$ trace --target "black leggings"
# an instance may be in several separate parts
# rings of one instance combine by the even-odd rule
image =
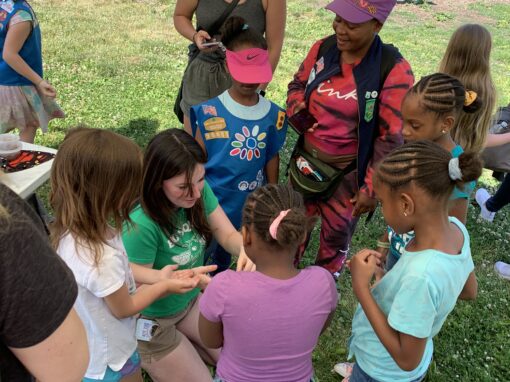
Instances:
[[[486,205],[487,210],[493,212],[497,212],[506,205],[510,203],[510,173],[505,176],[505,177],[496,194],[487,200]]]

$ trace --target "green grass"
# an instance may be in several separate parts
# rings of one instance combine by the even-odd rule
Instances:
[[[51,122],[49,134],[37,137],[37,143],[57,148],[67,129],[80,123],[116,131],[132,138],[143,147],[158,130],[179,126],[172,110],[173,102],[185,64],[187,43],[174,30],[171,17],[175,1],[137,0],[88,1],[82,0],[32,0],[42,26],[46,75],[59,91],[58,100],[68,115],[67,119]],[[499,212],[493,225],[477,221],[478,210],[470,205],[467,225],[471,234],[473,255],[479,282],[479,298],[474,302],[459,302],[436,339],[434,360],[426,381],[510,381],[510,284],[497,278],[491,268],[496,260],[510,261],[510,212],[508,208]],[[493,34],[494,45],[492,60],[493,76],[499,93],[499,105],[510,102],[510,46],[509,37],[510,4],[503,1],[455,2],[451,0],[432,4],[398,6],[381,32],[384,41],[394,43],[411,64],[417,78],[435,71],[452,31],[463,22],[483,22]],[[268,89],[268,98],[284,106],[287,84],[311,45],[316,39],[331,33],[332,14],[320,8],[326,0],[289,0],[288,5],[288,20],[284,51],[275,77]],[[333,325],[322,337],[314,355],[316,373],[321,382],[342,380],[331,372],[333,364],[347,357],[346,345],[355,305],[348,272],[342,276],[339,287],[342,296]],[[353,250],[373,246],[384,225],[379,212],[368,226],[361,222],[353,241]],[[486,173],[479,183],[493,187],[497,186]],[[295,136],[291,134],[283,155],[287,159]],[[312,261],[312,254],[317,248],[316,237],[310,247],[307,262]],[[40,191],[43,198],[48,192],[47,186]]]

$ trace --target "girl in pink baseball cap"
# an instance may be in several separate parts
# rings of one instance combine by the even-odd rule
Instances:
[[[279,170],[279,151],[284,144],[287,127],[285,111],[262,96],[258,91],[259,87],[272,80],[272,70],[269,60],[266,42],[262,35],[245,23],[245,19],[238,17],[230,17],[221,29],[221,45],[226,51],[226,64],[232,78],[232,86],[218,96],[191,108],[190,115],[192,134],[208,155],[208,161],[205,166],[207,181],[211,186],[220,203],[233,225],[239,230],[241,223],[241,211],[247,196],[258,187],[268,183],[277,183]],[[209,251],[211,262],[218,265],[218,271],[227,269],[230,265],[230,254],[213,244]]]

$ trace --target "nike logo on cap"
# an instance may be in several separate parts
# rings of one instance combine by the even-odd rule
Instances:
[[[255,58],[261,54],[257,54],[255,55],[247,55],[246,58],[247,60],[251,60]]]

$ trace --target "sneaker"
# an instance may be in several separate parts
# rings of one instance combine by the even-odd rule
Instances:
[[[347,378],[348,381],[348,379],[352,373],[353,367],[353,363],[345,362],[341,363],[339,363],[334,366],[334,371],[343,377]]]
[[[477,202],[481,209],[480,216],[484,219],[490,222],[492,222],[494,219],[496,213],[494,212],[489,211],[486,207],[486,203],[487,201],[491,196],[486,189],[482,188],[479,188],[475,194],[475,198]]]
[[[505,280],[510,280],[510,264],[505,263],[500,261],[499,261],[495,263],[494,268],[497,274],[502,278],[507,279]]]

